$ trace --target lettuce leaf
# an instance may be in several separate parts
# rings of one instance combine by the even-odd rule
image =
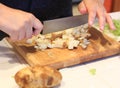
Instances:
[[[93,68],[89,70],[89,71],[91,75],[96,75],[96,70],[97,69]]]
[[[120,20],[113,20],[113,22],[116,28],[115,30],[110,30],[110,28],[108,24],[105,24],[105,27],[103,32],[110,32],[114,35],[116,36],[120,36]]]

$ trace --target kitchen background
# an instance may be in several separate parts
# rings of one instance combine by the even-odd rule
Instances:
[[[88,63],[84,64],[83,64],[69,68],[62,69],[61,72],[63,76],[63,80],[61,84],[62,85],[56,88],[120,88],[120,57],[119,55],[117,56],[113,56],[106,58],[105,58],[101,60]],[[14,78],[13,79],[15,73],[20,69],[26,66],[27,65],[24,61],[21,56],[20,56],[14,52],[13,53],[13,48],[6,42],[8,41],[2,40],[4,41],[0,41],[0,88],[18,88],[17,84],[15,83]],[[108,12],[120,11],[120,6],[119,4],[120,0],[105,0],[105,6]],[[77,9],[77,3],[81,0],[73,0],[73,14],[75,15],[79,14],[79,13]],[[112,16],[112,17],[117,19],[119,18],[120,12],[110,15]],[[95,72],[95,75],[91,74],[94,72]],[[90,71],[93,70],[92,72]]]
[[[109,12],[113,12],[120,11],[120,6],[119,2],[120,4],[120,0],[105,0],[104,5],[108,13]],[[77,9],[77,4],[83,0],[73,0],[73,15],[78,15],[79,13]]]

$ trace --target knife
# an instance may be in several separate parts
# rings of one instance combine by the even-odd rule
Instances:
[[[70,28],[76,27],[84,24],[88,22],[88,14],[84,14],[86,15],[81,15],[73,16],[62,18],[52,20],[44,21],[43,22],[44,25],[43,29],[42,34],[45,34],[59,31],[64,30]]]
[[[88,15],[87,14],[85,15],[81,15],[73,16],[62,18],[52,20],[44,21],[43,22],[44,27],[42,33],[43,34],[45,34],[59,31],[64,30],[70,28],[76,27],[84,24],[87,23],[88,19]],[[0,31],[0,40],[1,40],[5,37],[9,37],[9,35],[8,35],[2,31]]]

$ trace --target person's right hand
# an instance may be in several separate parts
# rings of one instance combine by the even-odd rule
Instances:
[[[23,11],[10,8],[2,4],[0,4],[0,30],[8,34],[13,41],[21,40],[25,38],[27,39],[32,37],[32,35],[36,35],[39,34],[43,27],[42,23],[34,16],[30,13],[25,12]],[[34,28],[34,32],[33,30]]]

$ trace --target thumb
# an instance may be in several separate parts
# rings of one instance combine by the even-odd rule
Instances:
[[[86,14],[88,12],[86,7],[83,1],[78,5],[78,10],[79,10],[81,14]]]

